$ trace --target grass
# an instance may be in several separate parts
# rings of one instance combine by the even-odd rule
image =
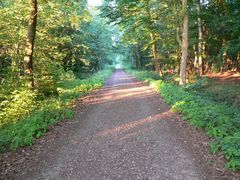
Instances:
[[[84,95],[90,91],[99,88],[104,84],[104,80],[112,73],[113,68],[108,68],[91,76],[86,79],[77,79],[72,77],[62,81],[58,83],[58,87],[57,90],[59,95],[39,100],[36,99],[37,94],[36,92],[27,90],[18,91],[12,94],[11,102],[9,102],[5,109],[1,110],[0,114],[1,116],[0,139],[0,152],[5,152],[11,150],[15,150],[20,147],[31,145],[33,144],[35,139],[41,137],[48,131],[50,126],[55,125],[59,121],[64,118],[69,119],[73,118],[74,113],[71,109],[72,105],[72,101]]]
[[[148,82],[152,86],[159,92],[164,99],[165,102],[171,105],[174,111],[180,113],[184,119],[189,121],[193,125],[197,127],[202,128],[206,131],[209,136],[213,138],[211,145],[211,149],[212,153],[222,152],[228,161],[229,162],[225,165],[233,170],[240,170],[240,111],[239,107],[234,105],[234,97],[237,97],[239,92],[238,86],[234,85],[230,89],[227,84],[223,85],[221,83],[221,88],[216,85],[218,82],[213,83],[211,79],[206,79],[200,80],[193,84],[181,87],[174,83],[174,77],[166,76],[162,78],[158,77],[153,72],[128,70],[128,71],[140,80]]]

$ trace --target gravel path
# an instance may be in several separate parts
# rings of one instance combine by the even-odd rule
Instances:
[[[7,165],[5,162],[3,177],[11,179],[84,179],[82,180],[94,179],[99,180],[104,179],[161,179],[165,180],[180,179],[184,180],[205,179],[235,179],[231,175],[216,168],[214,163],[211,163],[208,158],[209,153],[206,149],[209,139],[200,131],[190,127],[186,122],[180,120],[179,116],[172,112],[169,107],[163,101],[158,94],[149,87],[131,77],[121,70],[117,70],[113,74],[107,81],[105,86],[99,91],[83,99],[82,105],[77,105],[75,109],[75,119],[71,122],[65,122],[54,129],[46,136],[39,140],[34,146],[19,150],[15,153],[8,153],[3,156],[1,160],[3,162],[11,160]]]

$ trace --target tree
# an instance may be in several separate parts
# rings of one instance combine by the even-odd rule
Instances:
[[[27,82],[27,86],[34,88],[33,65],[33,60],[34,44],[36,32],[37,22],[37,0],[29,0],[30,8],[30,14],[29,18],[28,31],[26,43],[25,53],[24,60],[25,70],[25,74]]]
[[[200,16],[201,8],[200,0],[197,0],[196,6],[197,6],[198,22],[198,77],[201,78],[203,73],[203,66],[202,68],[203,64],[202,60],[203,56],[203,38],[202,25],[202,21]]]
[[[124,31],[124,36],[128,36],[127,34],[133,38],[128,42],[131,44],[137,44],[136,42],[143,37],[146,37],[148,41],[144,46],[150,55],[150,56],[153,61],[151,62],[155,68],[156,72],[160,75],[161,71],[160,57],[158,49],[158,39],[159,35],[157,32],[157,27],[155,22],[156,16],[155,9],[154,5],[151,4],[151,0],[137,0],[125,1],[123,0],[115,2],[112,0],[108,0],[110,1],[105,1],[105,4],[102,9],[102,16],[106,18],[110,19],[110,22],[120,25]],[[138,58],[135,62],[139,62]]]
[[[182,40],[182,56],[180,66],[180,78],[179,85],[185,85],[186,83],[186,70],[188,55],[188,21],[189,21],[188,19],[187,0],[182,0],[182,7],[184,15],[183,21]]]

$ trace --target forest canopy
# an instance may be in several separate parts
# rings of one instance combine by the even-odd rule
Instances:
[[[212,1],[198,0],[190,1],[184,0],[180,1],[168,0],[157,1],[159,0],[117,0],[119,1],[105,0],[102,9],[102,17],[108,18],[111,23],[119,25],[124,33],[123,41],[127,43],[131,49],[128,57],[128,61],[132,61],[132,65],[137,68],[144,69],[149,69],[156,70],[160,75],[163,72],[170,71],[176,73],[180,73],[180,83],[185,84],[189,76],[196,76],[200,77],[204,74],[214,72],[223,72],[231,70],[236,71],[240,70],[240,8],[239,1]]]
[[[0,19],[1,23],[0,42],[0,117],[0,126],[2,127],[9,124],[14,123],[26,117],[41,106],[43,101],[60,97],[62,92],[60,89],[66,81],[75,79],[75,80],[87,78],[92,74],[104,69],[106,66],[113,65],[116,59],[119,56],[118,41],[120,34],[118,27],[109,25],[105,19],[98,16],[99,10],[95,7],[88,6],[87,1],[69,0],[58,1],[32,0],[10,0],[8,1],[0,1]]]

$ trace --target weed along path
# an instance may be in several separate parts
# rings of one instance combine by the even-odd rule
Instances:
[[[21,149],[14,153],[7,153],[1,156],[1,178],[20,179],[84,179],[82,180],[94,179],[98,180],[105,179],[161,179],[165,180],[170,179],[234,179],[234,175],[229,171],[222,169],[222,159],[212,159],[209,154],[208,149],[208,145],[209,139],[199,130],[193,128],[179,118],[163,101],[158,94],[149,87],[142,83],[137,81],[122,70],[116,70],[108,80],[102,89],[79,100],[80,102],[76,104],[74,120],[62,122],[45,136],[37,141],[32,147]]]

